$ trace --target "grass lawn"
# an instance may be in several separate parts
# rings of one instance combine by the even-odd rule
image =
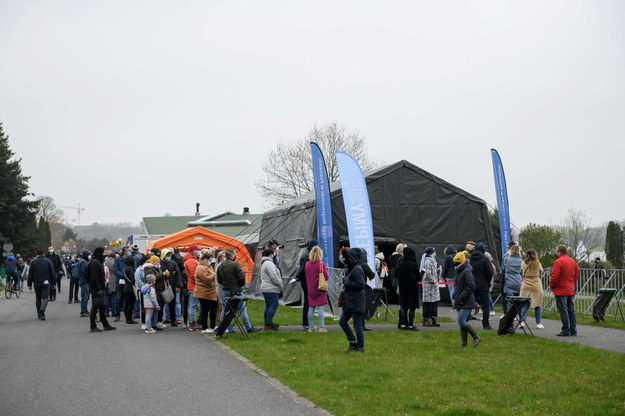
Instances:
[[[302,319],[302,308],[289,307],[285,306],[280,306],[277,311],[274,317],[274,323],[281,325],[301,325]],[[264,315],[265,301],[250,299],[248,302],[248,314],[251,324],[255,326],[260,326],[264,325]],[[375,317],[365,323],[368,324],[396,324],[398,315],[397,310],[393,310],[394,318],[389,315],[387,320],[384,313],[380,310],[381,315],[380,319]],[[325,319],[327,324],[338,324],[338,316],[335,320],[327,315],[330,313],[330,308],[326,305],[325,309],[326,317]],[[422,315],[418,313],[415,316],[415,323],[420,323],[422,320]],[[439,322],[453,322],[450,318],[440,317]]]
[[[340,332],[314,333],[264,331],[250,336],[249,341],[236,334],[223,341],[262,369],[314,403],[340,416],[442,415],[446,416],[497,415],[625,415],[625,356],[574,344],[567,344],[520,334],[502,337],[493,332],[482,332],[484,342],[477,348],[459,348],[459,331],[428,332],[376,331],[365,334],[366,353],[344,354],[348,342]]]
[[[619,313],[615,321],[613,316],[606,316],[604,321],[596,322],[591,315],[584,316],[578,312],[576,315],[576,321],[578,325],[587,325],[599,327],[612,328],[625,330],[625,322],[621,318]],[[559,313],[555,311],[542,311],[542,318],[560,321]],[[534,314],[533,309],[530,309],[528,316],[528,320],[530,324],[534,324]],[[499,315],[503,313],[503,308],[496,308],[496,311]]]

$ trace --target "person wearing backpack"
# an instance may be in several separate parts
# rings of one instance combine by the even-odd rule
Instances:
[[[117,329],[109,324],[105,312],[104,297],[106,286],[104,267],[104,247],[99,247],[94,250],[92,258],[85,269],[85,279],[88,285],[92,299],[92,303],[90,315],[90,332],[95,333]],[[98,328],[96,322],[96,316],[99,312],[99,320],[103,326],[103,330]]]
[[[74,303],[78,303],[79,299],[78,298],[78,292],[80,285],[79,286],[80,274],[80,270],[79,265],[80,255],[78,255],[76,261],[71,265],[69,275],[70,273],[69,292],[69,299],[68,303],[70,304]]]
[[[88,304],[90,293],[89,283],[86,275],[88,260],[90,259],[91,253],[89,250],[84,250],[81,255],[78,266],[80,275],[79,278],[79,285],[81,289],[81,308],[80,317],[89,317]]]

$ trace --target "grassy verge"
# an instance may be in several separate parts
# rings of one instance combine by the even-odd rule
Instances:
[[[576,316],[577,325],[586,325],[599,327],[610,328],[625,330],[625,324],[619,314],[615,321],[613,316],[606,316],[604,321],[596,322],[591,315],[584,316],[578,313]],[[554,311],[543,311],[542,316],[543,319],[549,319],[559,321],[560,319],[559,313]],[[532,325],[534,321],[534,313],[531,308],[528,314],[528,320]],[[500,308],[496,308],[497,314],[502,314],[504,311]]]
[[[277,311],[274,317],[274,322],[280,325],[301,325],[302,319],[302,308],[289,307],[285,306],[280,306]],[[264,315],[265,301],[249,299],[248,304],[248,314],[251,324],[255,326],[261,326],[265,323],[263,317]],[[397,324],[397,310],[393,311],[395,318],[388,314],[388,319],[385,319],[385,314],[381,312],[380,318],[374,317],[365,324]],[[326,315],[326,324],[338,324],[338,316],[334,319],[327,315],[331,312],[328,305],[325,309]],[[422,319],[421,314],[416,314],[415,319],[415,323],[420,323]],[[453,322],[448,318],[442,317],[438,320],[441,322]]]
[[[364,354],[344,354],[347,342],[343,333],[312,333],[263,331],[246,339],[236,334],[223,341],[268,373],[318,405],[339,416],[472,415],[625,415],[625,355],[597,350],[576,344],[569,344],[521,335],[501,337],[492,332],[483,333],[483,343],[477,348],[458,348],[459,332],[429,332],[378,331],[365,334],[366,350]]]

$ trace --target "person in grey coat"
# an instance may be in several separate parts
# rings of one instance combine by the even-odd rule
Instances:
[[[274,261],[275,253],[273,249],[266,249],[262,251],[261,268],[261,282],[260,289],[265,300],[264,321],[264,329],[278,330],[279,326],[272,321],[279,305],[279,300],[282,289],[282,279],[280,271]]]
[[[351,248],[343,252],[344,257],[347,268],[347,273],[344,279],[344,287],[342,312],[339,323],[349,342],[349,347],[345,352],[364,352],[364,333],[363,329],[365,312],[365,285],[366,279],[365,274],[361,265],[361,253],[359,248]],[[353,324],[356,335],[355,337],[348,323],[349,319],[353,319]]]

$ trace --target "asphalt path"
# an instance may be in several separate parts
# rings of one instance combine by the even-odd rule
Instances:
[[[109,332],[89,333],[89,318],[79,318],[80,304],[67,304],[65,290],[55,302],[48,303],[45,321],[38,321],[36,314],[34,293],[24,293],[20,299],[0,299],[0,350],[2,362],[0,366],[0,415],[135,415],[165,414],[176,415],[264,416],[328,414],[320,409],[314,408],[282,386],[264,376],[225,350],[206,336],[180,328],[168,328],[153,335],[146,334],[135,325],[125,326],[123,322],[111,323],[119,329]]]

